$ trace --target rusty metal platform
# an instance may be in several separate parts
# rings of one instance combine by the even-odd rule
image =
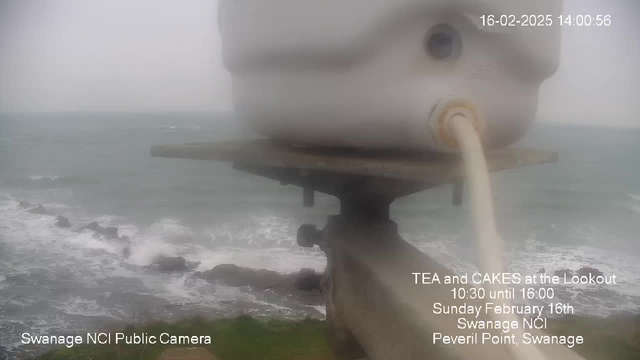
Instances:
[[[173,145],[158,145],[151,148],[152,157],[160,157],[223,161],[241,164],[280,168],[315,170],[325,172],[407,180],[418,180],[439,183],[452,182],[463,177],[464,172],[460,156],[426,152],[421,153],[390,151],[373,151],[367,152],[345,149],[300,147],[283,144],[267,139],[256,139],[209,143],[197,143]],[[557,153],[515,148],[507,148],[486,152],[488,168],[492,172],[553,162],[557,162]]]

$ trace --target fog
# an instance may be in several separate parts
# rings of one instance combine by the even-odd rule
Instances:
[[[0,111],[230,111],[230,78],[221,65],[219,39],[216,21],[216,4],[208,0],[175,1],[141,0],[88,1],[82,0],[36,0],[27,2],[2,0],[0,80]]]
[[[100,112],[231,111],[230,77],[223,67],[220,58],[220,40],[217,27],[216,0],[118,0],[102,1],[70,0],[0,0],[0,112],[40,112],[63,111]],[[539,113],[542,121],[625,126],[640,126],[634,105],[640,95],[640,77],[638,67],[640,60],[640,3],[633,0],[566,0],[564,14],[612,15],[611,27],[586,28],[570,27],[563,29],[563,51],[560,69],[553,78],[544,83],[541,91]]]

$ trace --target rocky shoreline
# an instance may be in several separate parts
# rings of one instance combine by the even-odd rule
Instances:
[[[305,305],[323,305],[325,301],[321,289],[322,275],[310,269],[302,269],[298,272],[283,274],[274,271],[241,267],[231,264],[221,264],[205,271],[197,271],[190,275],[191,278],[204,280],[213,283],[219,283],[232,287],[247,287],[257,291],[268,291],[280,296],[288,297]],[[185,273],[195,271],[201,263],[190,261],[180,256],[159,255],[153,259],[149,265],[143,267],[147,270],[168,273]],[[125,259],[131,256],[131,240],[127,235],[120,235],[118,227],[104,226],[95,221],[86,225],[76,227],[72,230],[77,232],[88,231],[94,232],[92,236],[119,243],[122,247],[122,255]],[[73,228],[73,224],[68,218],[56,214],[40,204],[31,204],[25,201],[21,201],[18,206],[23,210],[30,213],[51,216],[56,218],[55,226],[62,228]],[[604,276],[603,272],[596,268],[586,266],[576,270],[568,269],[559,269],[548,273],[560,277]],[[536,273],[540,274],[547,273],[546,269],[542,268]]]
[[[249,287],[258,291],[271,291],[279,295],[291,297],[307,305],[315,305],[324,304],[324,300],[322,295],[321,286],[322,275],[311,269],[302,269],[296,273],[282,274],[274,271],[241,267],[231,264],[221,264],[211,269],[193,273],[191,277],[215,283],[220,283],[233,287]],[[87,231],[93,232],[93,236],[116,242],[123,246],[122,256],[127,259],[131,254],[131,239],[125,235],[120,235],[118,227],[102,226],[95,221],[86,225],[77,227],[72,230],[78,232]],[[170,273],[174,273],[194,271],[201,263],[189,261],[183,257],[161,255],[154,258],[151,264],[144,267],[149,270]],[[40,204],[32,204],[22,200],[18,206],[28,213],[52,216],[56,217],[55,226],[62,228],[72,228],[73,224],[67,217],[58,215],[46,208]]]

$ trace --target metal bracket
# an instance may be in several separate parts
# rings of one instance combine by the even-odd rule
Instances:
[[[344,149],[325,149],[297,147],[262,139],[257,140],[153,146],[151,150],[152,156],[208,160],[231,161],[235,169],[302,187],[304,206],[313,206],[315,191],[339,197],[341,204],[340,215],[330,217],[322,232],[311,225],[302,225],[298,232],[298,244],[306,247],[318,245],[327,253],[327,267],[322,285],[327,295],[327,315],[330,343],[338,360],[355,360],[366,356],[373,360],[514,360],[506,345],[471,345],[457,346],[433,344],[432,333],[439,332],[454,336],[467,334],[457,328],[453,319],[434,314],[431,307],[435,303],[454,305],[481,305],[480,300],[454,300],[450,293],[453,285],[435,284],[425,286],[414,283],[413,273],[437,273],[442,276],[454,274],[398,236],[397,226],[389,217],[389,206],[395,199],[439,185],[454,182],[453,203],[462,203],[462,172],[458,157],[432,153],[362,152]],[[557,161],[557,154],[525,149],[501,149],[486,152],[490,172]],[[549,359],[582,359],[565,347],[560,345],[544,347]],[[488,320],[485,314],[478,320]]]

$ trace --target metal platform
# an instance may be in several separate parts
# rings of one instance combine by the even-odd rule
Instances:
[[[214,143],[197,143],[173,145],[158,145],[151,148],[151,156],[160,157],[224,161],[269,167],[303,169],[373,177],[434,182],[451,182],[464,176],[459,156],[428,152],[371,151],[367,152],[353,150],[291,146],[266,139],[256,139],[254,140],[231,141]],[[540,164],[549,163],[557,161],[557,153],[534,150],[508,148],[486,152],[488,167],[492,172]]]

